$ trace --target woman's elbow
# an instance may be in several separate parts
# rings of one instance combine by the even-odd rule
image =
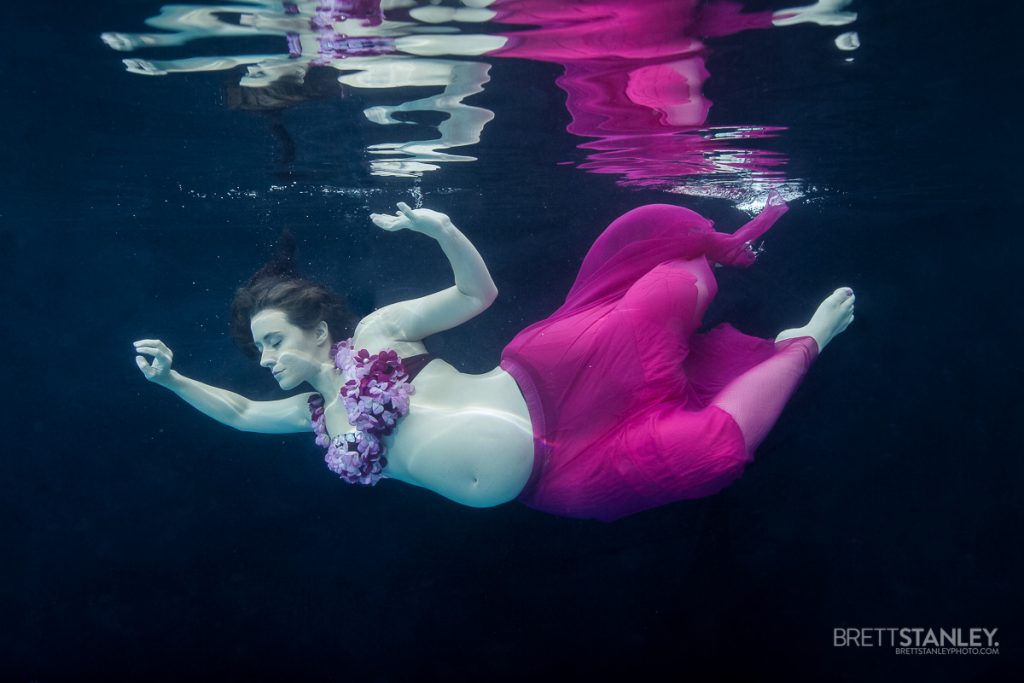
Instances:
[[[494,303],[498,295],[497,287],[493,285],[486,290],[481,296],[477,297],[480,301],[484,310]]]

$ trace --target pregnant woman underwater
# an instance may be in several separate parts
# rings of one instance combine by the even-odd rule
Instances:
[[[190,379],[172,369],[172,351],[159,340],[135,341],[136,362],[147,379],[171,390],[200,411],[238,430],[267,433],[313,432],[330,469],[347,482],[367,486],[387,477],[428,489],[468,507],[491,507],[513,500],[554,515],[611,521],[667,503],[711,495],[739,478],[816,357],[854,318],[854,291],[843,286],[826,298],[803,327],[782,330],[773,341],[746,335],[725,322],[706,332],[696,332],[717,290],[712,265],[749,267],[757,257],[751,246],[788,208],[774,192],[762,213],[731,235],[715,231],[710,221],[685,208],[657,203],[633,209],[611,223],[590,248],[564,304],[548,317],[525,328],[503,349],[499,366],[481,375],[466,374],[427,353],[422,339],[465,322],[490,307],[498,292],[479,253],[444,213],[402,205],[394,215],[371,214],[372,222],[386,231],[413,230],[435,238],[453,266],[456,286],[421,298],[392,304],[371,312],[351,331],[344,298],[296,275],[291,254],[285,249],[237,291],[233,305],[234,336],[287,391],[308,383],[315,390],[274,401],[257,401]]]

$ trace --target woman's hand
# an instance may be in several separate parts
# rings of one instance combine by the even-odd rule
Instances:
[[[136,353],[148,355],[153,357],[152,362],[148,362],[144,355],[137,355],[135,359],[138,366],[148,381],[163,384],[169,380],[173,356],[172,352],[162,341],[145,339],[134,342]]]
[[[428,209],[412,209],[403,202],[398,202],[397,206],[399,210],[395,215],[371,213],[370,218],[378,227],[392,232],[404,229],[408,229],[435,237],[452,226],[452,222],[448,216],[442,213]]]

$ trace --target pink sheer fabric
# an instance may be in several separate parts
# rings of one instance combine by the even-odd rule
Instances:
[[[726,323],[701,334],[696,332],[717,289],[710,261],[746,267],[755,260],[745,242],[761,236],[787,208],[775,194],[764,212],[732,235],[715,232],[708,220],[685,208],[660,204],[638,207],[615,220],[592,245],[564,304],[549,317],[526,328],[502,351],[501,366],[516,379],[528,404],[535,436],[535,469],[518,500],[532,508],[562,516],[612,521],[658,505],[714,494],[738,478],[818,353],[817,344],[808,336],[776,343],[744,334]]]

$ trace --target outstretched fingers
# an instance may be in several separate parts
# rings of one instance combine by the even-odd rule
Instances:
[[[398,229],[397,223],[401,220],[398,217],[384,214],[371,214],[371,220],[380,228],[391,231]]]
[[[153,363],[159,361],[169,366],[172,362],[173,356],[172,352],[162,341],[145,339],[134,342],[135,350],[137,354],[145,354],[153,357]]]
[[[168,356],[172,354],[170,350],[161,340],[147,340],[134,341],[134,345],[137,352],[144,353],[151,355],[163,354]]]
[[[415,216],[412,209],[404,202],[398,202],[397,205],[400,213],[410,220],[414,220]]]
[[[145,357],[139,355],[135,357],[136,364],[139,368],[147,377],[153,374],[155,371]]]
[[[404,202],[397,203],[398,209],[394,215],[374,213],[370,215],[372,221],[380,228],[390,231],[395,231],[411,227],[411,225],[417,218],[412,209]]]
[[[154,339],[144,339],[133,342],[136,354],[135,359],[137,365],[147,379],[156,382],[161,382],[168,377],[173,361],[173,353],[162,341]],[[145,356],[152,356],[151,360]]]

